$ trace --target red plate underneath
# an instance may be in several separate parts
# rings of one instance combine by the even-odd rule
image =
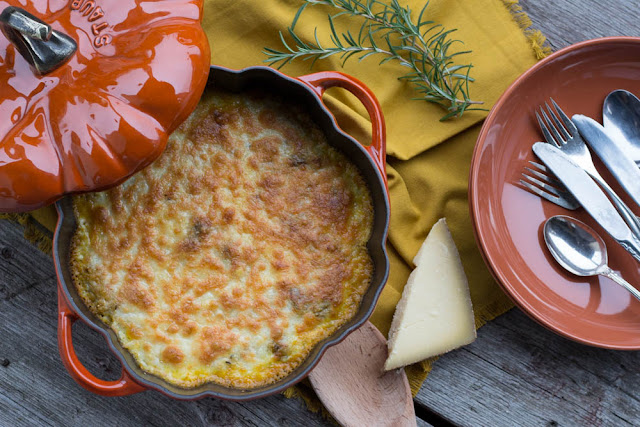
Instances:
[[[607,235],[584,210],[568,211],[527,192],[517,184],[523,169],[529,160],[536,160],[530,146],[535,142],[542,140],[534,114],[535,108],[552,97],[569,116],[580,113],[602,121],[602,104],[607,94],[616,89],[625,89],[640,95],[640,38],[616,37],[592,40],[567,47],[539,62],[515,81],[497,102],[485,122],[476,145],[472,161],[469,186],[470,208],[478,243],[489,267],[500,284],[518,306],[540,323],[565,337],[594,346],[616,349],[640,349],[640,302],[609,279],[595,277],[585,278],[574,276],[564,270],[555,262],[546,248],[541,232],[544,221],[555,214],[569,214],[589,224],[605,238],[609,252],[609,265],[636,287],[640,287],[640,265]],[[640,210],[616,185],[600,164],[595,163],[605,177],[638,215]]]

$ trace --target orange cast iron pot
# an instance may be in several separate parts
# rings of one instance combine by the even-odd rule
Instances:
[[[221,87],[233,91],[240,91],[251,86],[268,87],[306,106],[311,116],[323,131],[330,145],[345,154],[361,173],[372,195],[374,212],[374,223],[371,236],[367,246],[374,265],[374,274],[356,315],[331,336],[317,344],[305,361],[288,376],[272,384],[255,389],[247,390],[235,389],[211,383],[191,389],[179,388],[158,377],[149,374],[140,369],[129,352],[121,346],[114,332],[89,311],[79,296],[72,282],[69,266],[69,252],[71,239],[75,229],[75,221],[70,196],[56,203],[59,220],[54,235],[53,254],[59,287],[58,341],[61,358],[72,377],[83,387],[95,393],[110,396],[128,395],[152,388],[176,399],[198,399],[206,396],[239,401],[258,398],[282,391],[306,377],[319,360],[326,348],[343,340],[348,334],[362,325],[371,315],[388,276],[389,264],[385,246],[389,221],[389,209],[388,190],[385,168],[385,125],[380,106],[371,91],[358,80],[338,72],[324,72],[293,78],[267,67],[253,67],[238,71],[212,66],[208,85]],[[88,371],[77,358],[72,341],[72,324],[79,318],[104,335],[110,347],[122,364],[122,374],[120,380],[106,381],[97,378]],[[364,105],[372,121],[372,143],[365,147],[339,129],[334,117],[322,102],[323,93],[330,87],[342,87],[354,94]]]

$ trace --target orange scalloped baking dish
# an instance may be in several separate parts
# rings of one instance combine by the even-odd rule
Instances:
[[[305,377],[317,362],[327,347],[337,343],[365,322],[371,314],[387,279],[389,264],[385,247],[389,218],[389,205],[385,166],[385,130],[383,117],[378,103],[372,93],[359,81],[338,72],[323,72],[293,79],[267,67],[257,67],[234,71],[218,67],[211,67],[209,83],[213,89],[218,88],[238,93],[251,88],[268,88],[304,108],[324,135],[328,144],[345,156],[358,171],[370,193],[373,210],[373,223],[366,247],[373,263],[373,273],[355,314],[334,332],[314,346],[304,360],[287,375],[275,381],[247,389],[211,382],[188,388],[183,388],[141,369],[130,352],[124,348],[114,331],[86,306],[72,279],[70,246],[77,226],[71,199],[67,197],[56,203],[59,219],[54,238],[54,260],[59,283],[59,347],[63,362],[75,380],[90,391],[105,395],[126,395],[149,389],[154,389],[178,399],[194,399],[207,396],[236,400],[243,400],[261,397],[281,391]],[[122,377],[116,381],[102,381],[86,370],[76,356],[72,341],[72,324],[80,318],[104,335],[109,345],[123,364]],[[325,90],[335,86],[343,87],[353,93],[365,106],[371,118],[373,129],[371,145],[363,146],[340,130],[334,118],[324,105],[321,98]]]

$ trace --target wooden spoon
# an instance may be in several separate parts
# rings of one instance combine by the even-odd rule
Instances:
[[[398,369],[386,372],[383,368],[387,355],[386,339],[371,322],[366,322],[363,326],[353,332],[342,342],[328,349],[309,376],[311,384],[326,408],[342,426],[416,426],[416,419],[410,387],[404,369]]]

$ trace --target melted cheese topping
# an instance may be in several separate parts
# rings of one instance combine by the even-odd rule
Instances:
[[[115,189],[76,197],[74,203],[78,225],[73,241],[71,266],[77,290],[89,308],[116,332],[121,344],[132,353],[142,369],[180,387],[193,387],[210,381],[234,388],[252,388],[271,383],[287,375],[303,361],[314,346],[355,314],[372,275],[372,262],[366,248],[373,220],[371,196],[356,168],[328,144],[319,129],[302,110],[265,94],[209,92],[189,119],[172,135],[165,152],[156,162]]]

